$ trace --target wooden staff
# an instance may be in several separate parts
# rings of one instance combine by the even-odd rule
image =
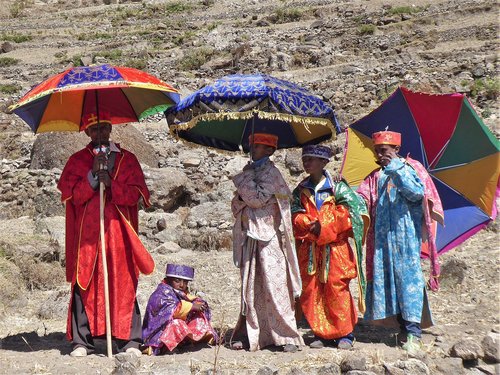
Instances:
[[[112,335],[111,326],[110,307],[109,296],[108,273],[106,251],[106,249],[104,219],[104,207],[105,209],[104,194],[105,186],[103,182],[100,182],[99,186],[100,196],[100,231],[101,249],[103,272],[104,286],[105,308],[106,337],[107,349],[107,354],[108,358],[112,358]],[[94,90],[95,98],[97,121],[99,150],[101,147],[100,130],[99,132],[100,121],[98,99],[98,90]],[[99,169],[107,169],[102,164]]]
[[[108,358],[112,358],[112,340],[111,329],[110,306],[109,297],[108,274],[106,251],[105,231],[104,224],[104,194],[105,186],[103,182],[100,182],[100,230],[101,250],[103,271],[104,285],[105,309],[106,337],[107,348],[107,352]]]

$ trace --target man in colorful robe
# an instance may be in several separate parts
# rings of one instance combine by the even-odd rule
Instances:
[[[389,326],[396,319],[407,339],[402,348],[409,351],[420,349],[422,328],[432,325],[432,320],[426,294],[420,259],[423,242],[426,242],[431,254],[432,266],[431,287],[436,290],[439,268],[434,238],[435,229],[434,220],[442,221],[442,209],[440,200],[431,178],[419,162],[410,158],[404,159],[398,155],[401,143],[401,133],[383,131],[372,134],[375,155],[381,168],[375,170],[362,182],[357,191],[366,200],[372,221],[367,237],[367,252],[366,259],[367,283],[365,319],[378,321]]]
[[[334,182],[329,172],[324,169],[331,157],[332,152],[329,147],[320,145],[311,145],[303,148],[302,155],[303,166],[309,176],[302,181],[293,192],[292,218],[302,282],[301,308],[311,328],[317,339],[309,345],[313,348],[321,348],[326,343],[333,341],[341,349],[351,349],[354,338],[353,331],[358,319],[355,305],[349,289],[349,282],[357,276],[359,289],[359,309],[364,313],[364,278],[362,266],[362,249],[364,221],[369,222],[365,203],[344,181]],[[348,241],[349,236],[354,238],[356,250],[352,249]]]
[[[94,337],[106,335],[103,268],[100,235],[100,203],[99,184],[104,183],[104,225],[110,301],[110,315],[112,336],[116,341],[119,350],[141,355],[139,348],[142,342],[141,317],[136,298],[136,294],[139,272],[150,274],[154,269],[154,262],[137,235],[138,225],[138,203],[141,197],[145,205],[149,206],[149,194],[141,167],[135,155],[109,140],[111,132],[111,118],[106,112],[99,112],[100,122],[95,112],[85,116],[82,121],[85,132],[92,140],[87,146],[70,157],[61,175],[58,186],[66,207],[66,277],[72,288],[67,320],[67,339],[72,341],[73,349],[70,356],[83,357],[94,351]]]
[[[188,283],[194,279],[194,268],[185,265],[167,264],[165,277],[150,297],[147,306],[143,323],[143,335],[144,345],[148,346],[148,354],[157,355],[167,352],[172,352],[181,344],[201,342],[215,343],[218,337],[210,322],[211,318],[211,312],[207,302],[196,296],[189,293]]]
[[[233,230],[233,255],[235,265],[240,268],[241,282],[241,314],[231,340],[231,348],[242,349],[244,339],[248,340],[249,350],[255,351],[270,345],[282,347],[285,352],[293,352],[303,345],[303,340],[297,329],[294,308],[294,299],[300,296],[301,288],[300,275],[294,246],[290,207],[291,192],[280,172],[269,158],[277,148],[278,137],[270,134],[257,133],[250,137],[252,162],[245,166],[242,172],[234,176],[232,180],[237,190],[232,201],[232,211],[236,221]]]

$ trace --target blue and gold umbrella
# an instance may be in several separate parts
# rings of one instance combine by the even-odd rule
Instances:
[[[229,151],[249,150],[248,138],[251,133],[270,133],[278,136],[278,148],[300,147],[309,144],[314,144],[333,138],[340,130],[333,109],[322,100],[305,89],[293,83],[262,74],[250,75],[237,74],[224,77],[186,97],[175,106],[168,109],[165,113],[172,134],[190,142]]]

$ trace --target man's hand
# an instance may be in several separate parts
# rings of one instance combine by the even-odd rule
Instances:
[[[94,176],[98,174],[97,173],[102,167],[107,166],[107,158],[106,154],[101,152],[94,156],[92,171],[92,172]]]
[[[111,185],[111,178],[107,170],[102,169],[97,171],[96,175],[98,178],[99,184],[100,182],[104,183],[105,186],[109,188]]]
[[[315,236],[319,236],[320,234],[321,229],[321,225],[320,225],[319,221],[315,221],[311,223],[310,222],[309,232],[315,235]]]

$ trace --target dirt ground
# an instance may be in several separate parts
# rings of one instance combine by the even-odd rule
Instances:
[[[479,340],[492,329],[499,330],[499,258],[498,233],[488,230],[480,233],[458,248],[440,257],[443,265],[440,292],[428,293],[436,325],[426,331],[423,338],[427,349],[423,356],[431,366],[431,373],[442,373],[435,366],[455,342],[465,338],[473,338]],[[140,374],[193,374],[212,369],[216,358],[219,369],[225,374],[252,374],[264,366],[274,367],[284,374],[296,367],[310,371],[330,363],[341,363],[344,358],[352,356],[363,356],[369,368],[378,369],[382,363],[390,363],[407,356],[396,344],[397,332],[367,325],[360,320],[355,332],[357,341],[352,351],[344,352],[334,348],[314,349],[304,347],[302,351],[291,354],[268,349],[257,352],[233,351],[225,347],[201,347],[187,348],[179,353],[156,357],[142,356],[135,370]],[[13,315],[1,323],[2,337],[0,355],[0,374],[52,374],[111,373],[115,367],[115,361],[105,356],[105,341],[98,342],[98,352],[84,359],[68,357],[70,346],[65,340],[65,321],[23,321]],[[190,264],[197,270],[196,279],[191,286],[193,291],[202,291],[212,307],[214,326],[228,333],[235,323],[239,310],[239,276],[237,270],[232,264],[231,252],[213,252],[201,254],[186,249],[174,256],[156,257],[157,269],[154,275],[141,278],[138,296],[143,311],[147,297],[162,277],[163,265],[169,261]],[[301,328],[306,343],[312,340],[310,331],[306,328]]]

